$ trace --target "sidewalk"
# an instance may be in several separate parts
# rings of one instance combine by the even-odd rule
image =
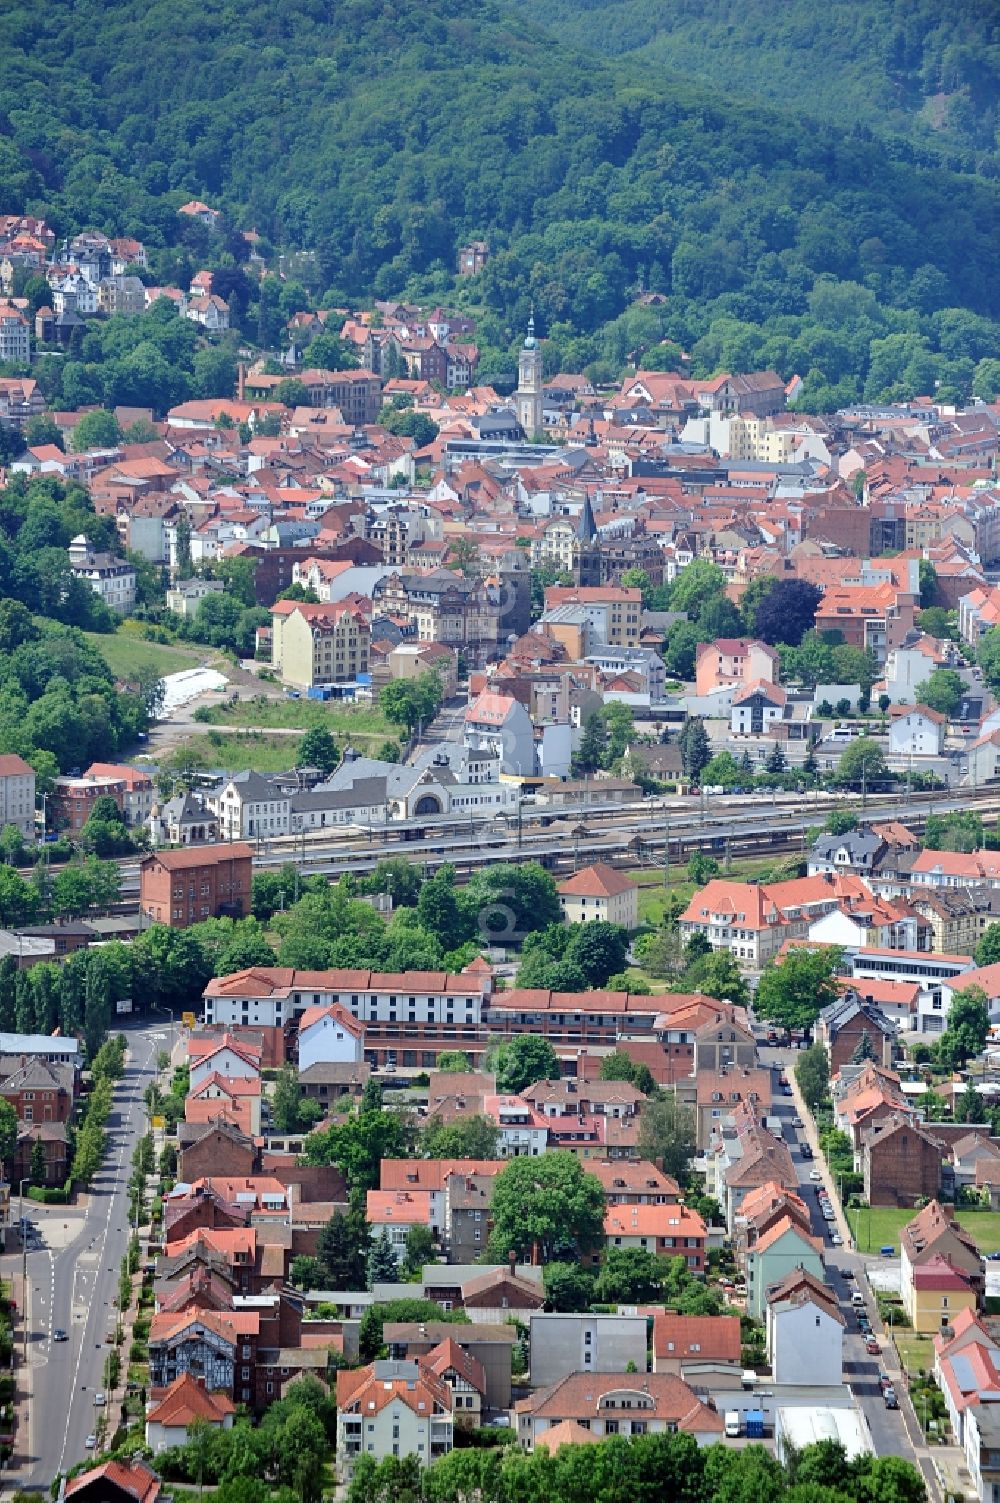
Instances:
[[[16,1303],[16,1317],[13,1322],[14,1356],[13,1374],[15,1381],[14,1413],[15,1423],[11,1458],[6,1469],[7,1473],[20,1472],[29,1466],[32,1458],[31,1429],[33,1402],[33,1376],[30,1341],[27,1364],[23,1359],[25,1322],[30,1318],[30,1276],[26,1286],[19,1261],[17,1269],[11,1276],[11,1294]]]
[[[830,1252],[849,1251],[857,1259],[864,1282],[872,1296],[870,1314],[882,1343],[881,1365],[893,1382],[899,1403],[899,1410],[914,1458],[928,1485],[929,1492],[945,1499],[955,1495],[975,1496],[975,1487],[965,1467],[964,1453],[957,1447],[929,1447],[911,1402],[906,1374],[891,1332],[887,1331],[879,1313],[876,1299],[867,1278],[868,1262],[878,1260],[856,1248],[852,1231],[820,1145],[813,1116],[803,1102],[793,1070],[787,1072],[797,1112],[804,1125],[801,1133],[813,1148],[815,1165],[819,1170],[835,1214],[835,1222],[845,1243],[842,1249],[830,1248]],[[960,1470],[966,1479],[963,1486],[957,1481]]]
[[[833,1180],[820,1144],[813,1115],[805,1105],[794,1072],[794,1065],[786,1074],[792,1090],[792,1098],[796,1112],[803,1125],[800,1134],[808,1143],[814,1154],[812,1164],[822,1175],[822,1184],[830,1196],[830,1201],[835,1213],[835,1223],[842,1238],[844,1249],[856,1252],[852,1233],[841,1202],[837,1187]]]

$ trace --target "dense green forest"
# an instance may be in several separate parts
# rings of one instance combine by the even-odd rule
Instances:
[[[832,0],[821,8],[812,0],[720,0],[709,9],[699,0],[534,0],[516,0],[519,6],[576,46],[618,56],[727,89],[747,98],[761,98],[845,125],[859,120],[879,132],[903,135],[943,150],[952,164],[993,177],[1000,176],[1000,12],[992,0],[966,0],[945,8],[934,0]]]
[[[812,123],[789,107],[800,100],[769,89],[775,107],[728,100],[715,86],[630,60],[627,70],[581,51],[490,0],[454,12],[445,0],[384,5],[371,0],[296,0],[234,7],[221,0],[123,0],[110,9],[93,0],[54,0],[44,8],[15,0],[0,18],[0,210],[44,211],[61,234],[89,224],[146,240],[158,279],[181,278],[193,263],[217,265],[245,332],[274,331],[274,318],[236,263],[247,251],[235,229],[254,225],[270,248],[305,249],[295,268],[311,296],[333,306],[368,296],[453,296],[455,248],[470,234],[487,234],[495,251],[488,268],[459,294],[479,314],[484,373],[506,367],[532,304],[547,336],[547,366],[584,366],[614,377],[630,356],[669,363],[677,351],[652,348],[667,337],[693,352],[696,371],[768,365],[807,377],[805,402],[817,406],[867,396],[907,396],[939,386],[947,395],[988,394],[997,371],[977,369],[999,347],[992,300],[998,279],[1000,188],[969,170],[984,165],[971,146],[948,157],[933,140],[880,139],[851,108],[851,126]],[[220,236],[177,216],[176,208],[194,193],[226,211]],[[968,5],[959,32],[988,67],[988,27]],[[770,31],[748,27],[732,50],[775,53]],[[642,288],[663,292],[670,301],[656,310],[632,306]],[[864,28],[847,44],[855,67],[869,43]],[[805,0],[776,9],[774,27],[800,13]],[[855,8],[876,15],[879,0]]]

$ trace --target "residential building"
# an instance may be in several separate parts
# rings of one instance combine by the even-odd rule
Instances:
[[[529,1452],[544,1439],[546,1432],[561,1424],[570,1423],[581,1426],[599,1440],[614,1435],[626,1436],[679,1432],[693,1435],[699,1445],[717,1443],[723,1436],[723,1420],[716,1410],[705,1405],[681,1379],[668,1373],[641,1373],[632,1378],[618,1373],[576,1373],[520,1401],[516,1406],[519,1442]]]
[[[653,1318],[652,1361],[653,1373],[669,1373],[684,1378],[686,1369],[696,1369],[703,1364],[735,1370],[742,1370],[742,1343],[739,1317],[734,1315],[708,1316],[687,1316],[671,1311],[656,1309]]]
[[[365,1059],[369,1065],[418,1069],[434,1067],[438,1053],[448,1050],[469,1050],[478,1058],[488,1043],[483,1025],[484,1004],[490,988],[491,972],[484,973],[474,965],[458,975],[442,972],[379,973],[362,970],[299,971],[278,967],[256,967],[209,981],[203,997],[206,1024],[261,1026],[280,1029],[309,1008],[339,1004],[365,1027]]]
[[[429,1352],[423,1360],[424,1366],[444,1380],[451,1392],[455,1426],[461,1430],[474,1430],[480,1426],[485,1401],[487,1381],[483,1365],[464,1348],[454,1337],[449,1337]]]
[[[306,1009],[300,1016],[297,1042],[299,1075],[314,1066],[327,1065],[360,1065],[364,1058],[364,1027],[341,1005],[328,1004]]]
[[[162,1397],[147,1405],[145,1420],[145,1442],[155,1455],[169,1447],[186,1445],[191,1425],[203,1425],[218,1431],[231,1429],[235,1411],[233,1403],[224,1393],[211,1393],[189,1373],[183,1373],[171,1383]]]
[[[0,298],[0,363],[25,364],[30,363],[31,345],[29,320],[23,311],[7,300]]]
[[[123,558],[93,550],[84,534],[80,534],[69,543],[68,551],[71,571],[75,577],[86,582],[108,608],[118,614],[125,615],[133,610],[136,600],[136,567]]]
[[[111,1460],[83,1470],[65,1481],[62,1495],[64,1499],[73,1499],[75,1503],[157,1503],[161,1493],[161,1479],[142,1461],[134,1459],[128,1461]]]
[[[92,775],[80,777],[59,776],[55,779],[47,801],[47,824],[51,830],[78,833],[86,823],[97,800],[103,797],[111,797],[124,816],[125,799],[127,790],[126,780],[120,776]]]
[[[955,1442],[965,1450],[968,1465],[982,1503],[994,1503],[990,1486],[983,1487],[984,1475],[999,1468],[997,1458],[990,1459],[988,1452],[1000,1439],[986,1441],[993,1434],[992,1423],[1000,1411],[1000,1349],[992,1328],[971,1309],[957,1313],[949,1328],[934,1335],[934,1375],[944,1399]]]
[[[965,1309],[981,1310],[985,1299],[985,1275],[982,1259],[972,1237],[956,1220],[953,1209],[934,1199],[905,1226],[900,1235],[900,1280],[904,1308],[913,1328],[922,1332],[936,1332],[951,1324],[958,1313]]]
[[[1000,1367],[991,1362],[988,1374],[979,1371],[975,1375],[978,1382],[987,1381],[990,1386],[980,1391],[984,1400],[968,1409],[964,1429],[966,1462],[979,1503],[996,1503],[1000,1495],[1000,1409],[996,1406],[1000,1399]]]
[[[223,593],[225,586],[224,580],[197,577],[186,580],[178,581],[166,594],[166,605],[171,612],[186,617],[194,617],[202,600],[210,594]]]
[[[499,1130],[497,1149],[498,1155],[503,1158],[524,1157],[536,1157],[544,1154],[549,1143],[550,1131],[545,1117],[518,1095],[487,1095],[482,1102],[483,1114],[495,1123]]]
[[[470,578],[441,567],[421,572],[394,572],[378,580],[372,589],[372,599],[377,611],[393,618],[409,621],[418,641],[440,642],[464,653],[471,666],[481,666],[496,654],[502,605],[500,592],[478,577]]]
[[[705,1271],[707,1231],[702,1217],[690,1208],[676,1204],[660,1205],[629,1204],[609,1207],[603,1220],[606,1248],[640,1248],[661,1257],[682,1257],[690,1271],[697,1276]]]
[[[64,1186],[70,1167],[68,1131],[65,1123],[56,1121],[19,1122],[14,1154],[5,1168],[13,1185],[33,1177],[32,1157],[37,1143],[41,1142],[45,1163],[45,1186]]]
[[[501,772],[521,775],[532,775],[535,771],[534,731],[530,717],[522,704],[512,696],[485,690],[466,708],[463,741],[467,749],[480,752],[488,752],[499,758]]]
[[[730,728],[733,735],[742,736],[766,736],[784,719],[788,698],[786,691],[778,684],[759,681],[738,689],[733,694],[730,715]]]
[[[596,920],[616,923],[630,930],[638,928],[638,885],[626,875],[606,863],[600,862],[584,868],[558,885],[559,900],[564,920],[570,923],[583,923]]]
[[[301,689],[309,689],[321,684],[351,682],[368,673],[371,638],[370,624],[359,608],[346,601],[311,604],[281,599],[272,608],[272,666],[283,681]]]
[[[40,415],[45,411],[45,399],[36,381],[26,377],[0,377],[0,426],[20,431],[32,417]]]
[[[777,684],[779,672],[778,655],[774,648],[760,641],[741,639],[717,639],[698,647],[696,655],[695,688],[698,697],[707,696],[721,689],[732,688],[747,689],[765,684]]]
[[[0,758],[0,829],[11,824],[27,839],[34,839],[36,834],[35,819],[35,771],[29,764],[16,754],[2,754]]]
[[[597,1161],[588,1162],[587,1171],[595,1175],[601,1182],[608,1205],[653,1204],[676,1204],[680,1198],[680,1188],[676,1181],[654,1165],[644,1160],[629,1162]]]
[[[260,1051],[226,1033],[217,1035],[207,1034],[190,1036],[188,1043],[190,1090],[195,1091],[205,1082],[215,1076],[229,1081],[240,1080],[260,1082],[262,1059]]]
[[[912,706],[896,706],[891,710],[889,732],[889,755],[895,757],[937,757],[943,754],[948,721],[946,716],[923,705]]]
[[[849,1064],[866,1037],[877,1061],[887,1068],[891,1068],[895,1050],[896,1028],[875,1005],[864,1001],[857,991],[849,989],[820,1013],[816,1026],[816,1039],[825,1045],[829,1055],[831,1075],[836,1075],[843,1065]]]
[[[148,824],[154,801],[155,789],[152,777],[148,770],[124,764],[94,762],[83,772],[83,780],[104,784],[109,782],[119,785],[116,800],[119,804],[126,827],[138,829]]]
[[[578,1372],[624,1373],[628,1371],[646,1372],[646,1314],[534,1313],[530,1316],[530,1368],[532,1387],[544,1388]]]
[[[206,805],[217,817],[221,839],[229,841],[256,841],[259,849],[261,841],[288,835],[290,819],[290,795],[286,789],[252,771],[244,771],[231,776],[222,788],[206,796]]]
[[[835,1291],[820,1278],[802,1268],[794,1268],[766,1293],[767,1354],[775,1384],[817,1387],[839,1387],[843,1381],[843,1341],[846,1322],[840,1309]]]
[[[746,1254],[747,1312],[759,1321],[765,1318],[768,1290],[781,1283],[790,1272],[800,1269],[812,1273],[819,1283],[825,1282],[821,1239],[813,1236],[797,1217],[783,1212],[763,1232],[748,1243]]]
[[[175,928],[184,928],[210,917],[246,917],[250,911],[253,850],[246,843],[220,844],[210,847],[194,847],[158,852],[140,860],[140,909],[153,921]]]
[[[387,1457],[415,1456],[423,1466],[450,1452],[454,1442],[454,1415],[452,1391],[444,1379],[432,1370],[427,1360],[401,1361],[389,1359],[355,1370],[339,1370],[336,1379],[338,1465],[348,1475],[359,1457],[367,1454],[379,1462]]]
[[[870,1206],[913,1207],[920,1198],[936,1197],[940,1192],[942,1163],[945,1152],[945,1144],[933,1135],[933,1127],[925,1126],[909,1115],[891,1111],[861,1132],[861,1165],[864,1178],[864,1196]]]
[[[27,1124],[39,1122],[68,1122],[72,1115],[76,1097],[76,1072],[73,1064],[53,1062],[32,1056],[23,1056],[17,1068],[0,1076],[0,1097],[10,1104],[20,1122]]]
[[[914,626],[915,596],[891,583],[865,584],[852,582],[828,587],[816,611],[815,624],[818,632],[839,631],[847,644],[871,652],[878,667],[884,666],[889,651],[901,645]]]
[[[443,1321],[423,1321],[419,1322],[385,1322],[383,1336],[390,1358],[396,1360],[421,1360],[453,1339],[482,1371],[485,1380],[484,1397],[485,1407],[494,1411],[509,1409],[511,1402],[511,1381],[512,1349],[518,1335],[511,1324],[500,1322],[494,1325],[481,1322],[457,1325]]]
[[[602,586],[547,586],[544,593],[545,619],[552,611],[564,606],[572,606],[581,608],[590,631],[590,651],[609,646],[633,648],[640,646],[642,603],[639,589],[606,585]]]
[[[756,1116],[762,1119],[770,1112],[772,1101],[772,1078],[770,1069],[722,1065],[710,1067],[696,1070],[693,1095],[696,1114],[696,1143],[699,1150],[706,1151],[722,1119],[733,1112],[742,1102]]]
[[[479,240],[470,242],[458,251],[458,273],[462,276],[470,276],[478,274],[485,266],[489,257],[489,247],[486,241]]]
[[[405,1260],[408,1234],[417,1225],[431,1230],[431,1199],[430,1192],[405,1190],[396,1191],[369,1190],[367,1194],[366,1219],[373,1241],[386,1236],[398,1264]]]

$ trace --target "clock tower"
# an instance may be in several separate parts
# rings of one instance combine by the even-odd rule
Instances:
[[[542,433],[543,408],[542,403],[542,355],[534,334],[534,313],[529,318],[527,335],[519,356],[518,387],[516,393],[516,411],[519,422],[529,440]]]

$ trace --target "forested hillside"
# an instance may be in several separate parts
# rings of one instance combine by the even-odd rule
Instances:
[[[234,6],[227,0],[14,1],[0,16],[0,210],[43,211],[61,233],[88,225],[141,237],[152,249],[155,275],[171,279],[170,246],[183,237],[201,263],[225,264],[224,249],[246,253],[236,235],[210,245],[202,228],[177,219],[176,208],[193,194],[226,209],[230,227],[256,226],[273,247],[311,248],[310,293],[338,301],[390,295],[437,296],[452,293],[455,249],[468,234],[488,235],[495,256],[463,296],[487,315],[479,327],[485,362],[506,359],[533,302],[553,362],[618,364],[666,334],[697,352],[698,366],[771,364],[807,375],[814,401],[861,391],[972,387],[976,363],[996,350],[996,325],[955,308],[989,316],[998,279],[1000,191],[992,182],[943,170],[932,153],[898,140],[890,149],[863,126],[847,130],[809,125],[789,110],[730,103],[714,90],[653,68],[629,78],[488,0],[472,0],[458,15],[449,0],[290,0]],[[643,287],[668,294],[666,309],[616,322]]]
[[[1000,177],[1000,11],[993,0],[965,0],[949,8],[931,0],[831,0],[822,7],[810,0],[719,0],[709,8],[699,0],[538,0],[515,0],[518,5],[575,45],[616,56],[631,54],[636,61],[803,112],[847,124],[860,120],[877,130],[935,143],[955,164]]]

